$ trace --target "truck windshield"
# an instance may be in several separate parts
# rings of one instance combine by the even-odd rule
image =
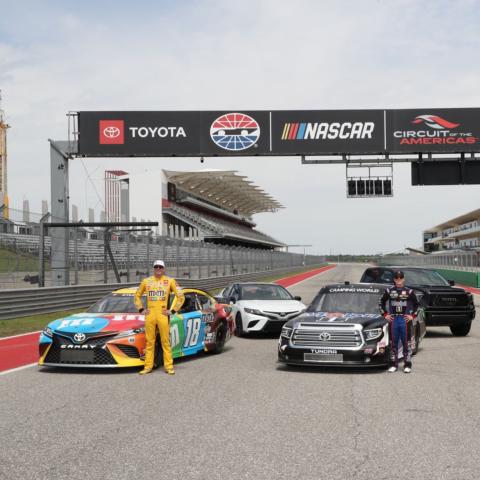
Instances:
[[[382,293],[354,293],[342,292],[340,293],[324,293],[317,295],[307,310],[309,312],[330,312],[353,313],[376,313],[380,314],[379,305],[379,300]]]

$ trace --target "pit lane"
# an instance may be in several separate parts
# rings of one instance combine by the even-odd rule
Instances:
[[[233,338],[221,355],[186,359],[176,363],[176,377],[170,377],[159,371],[143,377],[132,371],[71,371],[28,368],[0,378],[0,416],[2,439],[0,478],[45,479],[121,479],[150,477],[160,479],[271,479],[283,477],[311,479],[478,479],[480,467],[479,417],[480,397],[480,317],[474,321],[469,337],[453,337],[447,328],[430,329],[418,355],[414,357],[412,375],[390,374],[383,370],[288,368],[276,363],[276,337]],[[308,303],[322,284],[359,278],[365,266],[344,264],[289,288]]]

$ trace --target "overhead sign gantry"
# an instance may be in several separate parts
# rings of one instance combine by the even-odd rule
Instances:
[[[51,141],[51,200],[53,221],[69,223],[68,160],[77,157],[190,157],[229,156],[301,156],[303,164],[345,163],[347,172],[347,195],[351,197],[392,196],[392,173],[380,177],[371,173],[374,168],[392,169],[393,162],[412,162],[412,185],[480,184],[480,108],[428,108],[423,109],[335,110],[208,111],[83,111],[69,113],[69,140],[62,142]],[[52,267],[53,285],[68,284],[68,231],[52,228]],[[349,168],[368,167],[368,175],[349,176]]]

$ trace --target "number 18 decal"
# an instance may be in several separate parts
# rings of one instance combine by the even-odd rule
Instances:
[[[191,318],[187,320],[186,330],[187,329],[185,337],[184,347],[191,347],[196,345],[198,341],[200,332],[201,322],[201,318]]]

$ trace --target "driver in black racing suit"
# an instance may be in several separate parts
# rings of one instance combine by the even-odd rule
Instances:
[[[396,271],[394,275],[394,287],[387,288],[380,300],[380,307],[384,316],[389,323],[389,327],[391,351],[389,372],[395,372],[398,368],[398,345],[401,341],[403,349],[404,369],[404,373],[410,373],[412,369],[412,351],[410,341],[412,334],[412,323],[417,314],[419,304],[416,296],[413,290],[405,286],[404,272],[400,271]]]

